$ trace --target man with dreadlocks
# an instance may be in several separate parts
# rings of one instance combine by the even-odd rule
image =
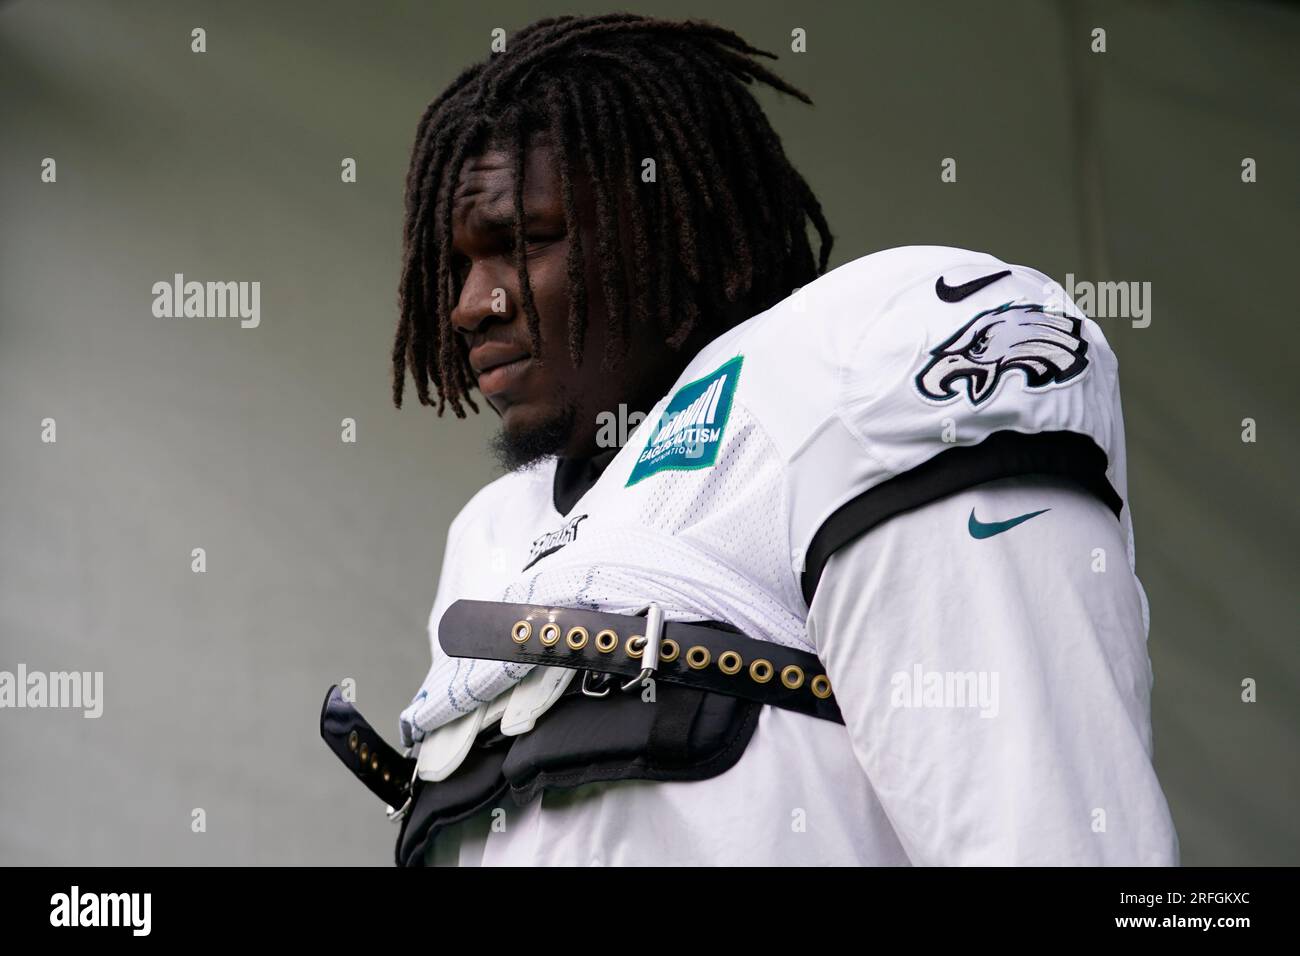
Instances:
[[[885,250],[824,273],[832,240],[820,206],[749,91],[757,83],[808,102],[760,62],[767,54],[720,27],[619,15],[538,21],[454,81],[421,118],[409,173],[401,313],[393,351],[395,404],[410,372],[421,402],[465,416],[475,387],[502,422],[494,447],[508,472],[475,495],[452,524],[429,625],[434,664],[399,726],[412,755],[399,755],[332,689],[322,714],[322,736],[400,821],[398,863],[638,864],[1174,863],[1178,844],[1151,761],[1145,598],[1133,572],[1115,359],[1102,334],[1045,275],[982,254],[935,246]],[[618,408],[647,417],[623,447],[601,447],[600,417]]]

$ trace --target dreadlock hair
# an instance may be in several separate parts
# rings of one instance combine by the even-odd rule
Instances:
[[[601,282],[610,322],[602,365],[607,366],[624,350],[629,322],[655,321],[670,347],[679,350],[697,327],[733,313],[737,304],[759,313],[825,271],[833,239],[820,206],[808,184],[787,160],[778,137],[749,89],[755,80],[810,105],[811,100],[756,60],[776,56],[751,46],[734,32],[700,21],[671,22],[629,14],[543,19],[513,34],[505,51],[465,70],[426,110],[419,123],[407,177],[400,315],[392,353],[394,405],[401,408],[406,368],[411,372],[421,404],[430,405],[429,379],[436,389],[438,416],[447,404],[463,419],[475,381],[465,348],[449,322],[460,291],[451,261],[452,197],[463,164],[490,140],[513,149],[515,246],[524,248],[523,187],[526,147],[534,133],[544,132],[556,148],[569,246],[567,268],[569,289],[568,348],[575,365],[581,361],[589,301],[573,184],[583,174],[593,189],[599,262],[621,264],[626,240],[636,262],[602,270]],[[539,323],[524,256],[517,256],[521,299],[534,354],[540,351]],[[644,184],[638,174],[643,157],[655,158],[660,182]],[[811,221],[820,247],[815,258],[806,232]]]

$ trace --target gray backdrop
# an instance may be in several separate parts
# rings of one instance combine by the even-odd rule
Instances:
[[[96,721],[69,710],[0,710],[0,863],[387,863],[393,835],[376,802],[326,752],[315,727],[323,689],[345,675],[356,679],[360,706],[389,735],[428,661],[425,625],[449,520],[495,469],[483,449],[492,421],[440,419],[413,401],[400,414],[389,405],[388,352],[395,316],[403,173],[420,110],[466,63],[485,55],[492,27],[516,28],[545,14],[609,9],[522,3],[156,3],[16,2],[0,8],[0,669],[104,671],[104,715]],[[822,197],[837,236],[835,264],[890,245],[933,243],[979,248],[1056,276],[1152,283],[1152,325],[1101,320],[1121,360],[1140,571],[1151,600],[1155,755],[1189,864],[1300,863],[1293,572],[1298,513],[1292,496],[1296,250],[1300,10],[1277,3],[769,3],[621,3],[647,14],[709,17],[782,54],[778,69],[817,100],[815,110],[764,96],[788,151]],[[155,319],[150,286],[179,272],[198,280],[260,280],[261,327],[245,330],[234,319]],[[359,182],[340,182],[341,158],[357,158]],[[339,441],[343,417],[357,419],[357,444]],[[792,28],[807,30],[807,53],[790,53]],[[942,158],[957,159],[957,183],[940,182]],[[191,28],[207,30],[207,53],[191,53]],[[1258,183],[1241,182],[1242,158],[1258,161]],[[1107,30],[1107,52],[1089,51],[1092,28]],[[206,548],[207,573],[191,572],[192,548]],[[57,183],[40,182],[43,158],[57,160]],[[1258,680],[1258,702],[1240,701],[1245,677]],[[57,420],[57,443],[40,441],[44,418]],[[207,832],[191,832],[192,809],[206,811]],[[1240,440],[1245,417],[1257,421],[1258,441]]]

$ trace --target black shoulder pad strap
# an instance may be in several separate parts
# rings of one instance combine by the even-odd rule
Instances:
[[[320,718],[321,738],[353,774],[390,807],[400,808],[409,795],[409,783],[414,774],[415,761],[404,756],[385,742],[350,702],[344,699],[338,686],[334,685],[329,690],[323,703]]]
[[[635,678],[643,672],[643,649],[639,647],[647,623],[644,617],[572,608],[461,599],[450,604],[438,623],[438,643],[449,656],[563,667]],[[843,720],[823,665],[815,654],[699,622],[669,621],[664,626],[655,680],[750,700],[842,724]]]

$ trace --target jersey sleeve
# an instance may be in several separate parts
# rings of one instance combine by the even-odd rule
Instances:
[[[909,857],[916,865],[1177,865],[1179,841],[1153,767],[1149,701],[1152,682],[1139,585],[1125,561],[1112,559],[1124,549],[1122,530],[1103,503],[1072,483],[1053,478],[1006,479],[970,489],[882,523],[830,557],[810,612],[809,631],[833,685],[856,756]]]
[[[805,601],[810,601],[827,560],[838,549],[890,517],[987,480],[1039,472],[1070,477],[1094,494],[1118,517],[1124,509],[1124,452],[1115,358],[1100,328],[1071,303],[1061,287],[1040,272],[980,253],[942,247],[908,247],[871,255],[835,270],[789,298],[750,340],[750,352],[780,357],[768,379],[785,378],[786,385],[747,396],[786,459],[789,538]]]

